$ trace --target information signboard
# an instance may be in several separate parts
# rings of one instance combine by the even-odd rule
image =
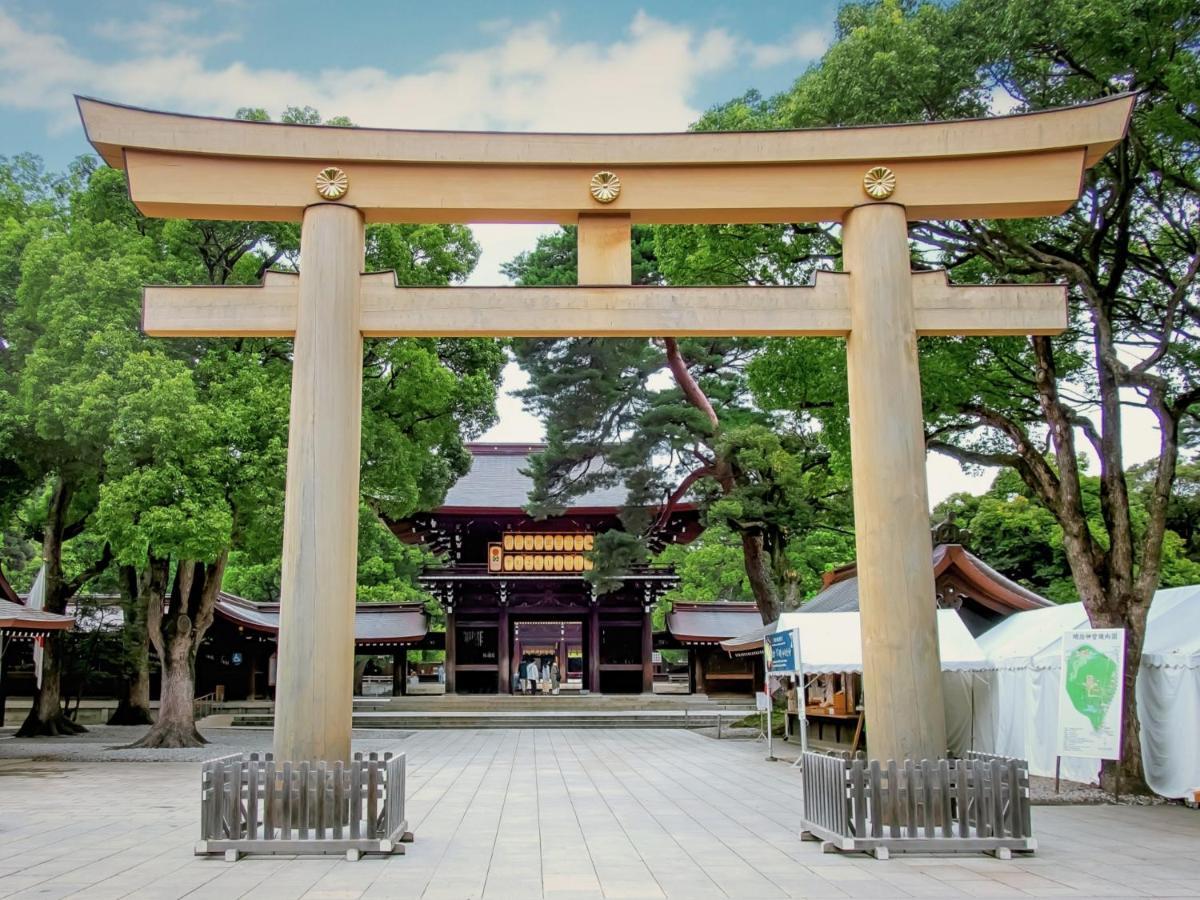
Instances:
[[[1064,756],[1104,759],[1119,759],[1123,698],[1123,679],[1125,656],[1125,629],[1079,629],[1063,633],[1058,723],[1058,754]]]
[[[765,637],[764,646],[765,669],[768,675],[799,675],[801,670],[799,629],[790,629],[769,634]]]

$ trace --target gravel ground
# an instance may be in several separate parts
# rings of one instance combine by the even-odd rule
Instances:
[[[1114,805],[1113,795],[1094,784],[1086,784],[1062,779],[1059,793],[1055,793],[1054,781],[1053,777],[1030,776],[1030,791],[1033,805],[1072,805],[1103,804]],[[1143,795],[1121,794],[1119,801],[1120,806],[1151,806],[1169,802],[1165,798],[1155,795]]]
[[[37,761],[55,760],[85,762],[128,761],[132,762],[149,761],[164,762],[201,761],[244,751],[270,751],[272,738],[271,730],[266,728],[201,728],[201,732],[211,743],[199,748],[173,749],[122,749],[144,735],[149,726],[132,726],[126,727],[95,725],[84,734],[67,737],[16,738],[13,726],[0,729],[0,759],[31,759]],[[411,735],[411,731],[372,729],[353,731],[355,751],[374,751],[389,750]]]
[[[1031,801],[1035,805],[1115,805],[1111,792],[1105,791],[1096,785],[1063,780],[1056,794],[1053,777],[1030,776]],[[773,752],[778,762],[791,764],[799,754],[799,745],[782,741],[777,737],[773,744]],[[1142,795],[1122,794],[1119,801],[1121,806],[1151,806],[1172,802],[1158,795],[1146,796]],[[758,735],[758,729],[722,728],[722,740],[754,740]],[[696,730],[699,734],[715,739],[717,735],[716,728]],[[763,754],[767,746],[763,743]]]

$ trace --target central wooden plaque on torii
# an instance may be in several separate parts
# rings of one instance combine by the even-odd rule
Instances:
[[[285,512],[275,751],[280,760],[348,760],[350,755],[363,336],[576,336],[823,335],[847,338],[851,440],[867,727],[874,759],[938,759],[947,752],[931,560],[917,345],[918,335],[1056,334],[1067,327],[1066,288],[1052,285],[952,286],[941,272],[910,272],[909,220],[1031,217],[1059,214],[1076,202],[1085,172],[1125,135],[1134,98],[1125,95],[1082,106],[988,119],[887,126],[764,132],[659,134],[539,134],[409,131],[259,123],[168,114],[78,98],[88,138],[109,165],[127,170],[132,201],[148,216],[303,222],[299,274],[270,273],[259,287],[148,287],[144,299],[144,329],[158,336],[292,336],[295,341]],[[399,288],[391,274],[363,274],[363,225],[374,222],[523,222],[578,224],[579,286],[561,288]],[[631,223],[767,223],[830,220],[843,224],[843,272],[821,273],[810,287],[630,287]]]

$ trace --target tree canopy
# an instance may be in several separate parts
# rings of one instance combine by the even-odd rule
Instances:
[[[64,177],[48,176],[31,157],[0,165],[0,465],[6,526],[40,540],[48,571],[47,607],[61,611],[67,599],[111,564],[128,575],[119,582],[149,614],[150,639],[164,665],[164,699],[172,646],[182,640],[188,647],[176,662],[189,672],[223,578],[257,598],[268,598],[278,582],[290,383],[290,340],[149,340],[140,331],[141,288],[145,283],[236,284],[257,282],[268,268],[296,269],[299,228],[294,224],[145,219],[130,203],[123,173],[83,159]],[[419,553],[391,538],[380,516],[400,517],[435,504],[470,463],[463,441],[491,425],[504,350],[495,340],[374,339],[365,343],[364,362],[360,592],[367,599],[411,599]],[[478,260],[479,248],[466,226],[371,225],[366,236],[366,267],[395,270],[401,284],[461,283]],[[59,716],[56,687],[26,723],[35,731]],[[320,122],[312,110],[288,110],[289,121]]]

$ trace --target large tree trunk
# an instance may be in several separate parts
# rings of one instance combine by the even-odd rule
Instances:
[[[765,548],[762,532],[749,530],[741,533],[745,569],[757,607],[764,624],[768,624],[777,620],[781,612],[779,593],[773,574],[770,557]]]
[[[167,643],[162,661],[162,682],[158,718],[151,730],[131,746],[145,748],[177,748],[201,746],[208,742],[197,730],[194,717],[194,655],[190,630],[179,629]]]
[[[150,684],[149,639],[146,624],[147,596],[148,582],[131,567],[122,567],[121,577],[125,618],[122,639],[126,656],[126,680],[125,693],[108,722],[109,725],[144,725],[153,723],[150,705]]]
[[[210,564],[188,561],[179,562],[166,610],[156,587],[148,590],[147,628],[150,639],[162,664],[162,682],[158,719],[144,737],[130,746],[140,748],[168,748],[199,747],[207,742],[195,727],[194,704],[195,664],[196,653],[211,622],[226,560],[224,552],[216,562]],[[167,560],[151,560],[151,585],[165,584],[169,564]]]
[[[57,633],[46,637],[43,648],[43,666],[41,687],[36,690],[30,712],[17,733],[18,737],[74,735],[84,733],[87,729],[68,718],[62,709],[61,678],[63,656],[62,639]],[[47,608],[51,608],[48,599]]]
[[[1125,649],[1125,667],[1123,673],[1123,691],[1121,739],[1120,743],[1121,759],[1116,761],[1108,760],[1103,762],[1101,772],[1101,787],[1111,791],[1118,787],[1122,793],[1149,794],[1151,790],[1145,780],[1136,691],[1136,680],[1140,670],[1149,604],[1118,604],[1110,602],[1094,613],[1089,610],[1092,626],[1100,628],[1124,628],[1126,632]],[[1112,610],[1124,608],[1125,615]]]
[[[72,735],[82,733],[88,730],[68,718],[62,709],[61,678],[63,667],[64,639],[58,634],[46,636],[43,645],[43,664],[41,684],[36,690],[30,712],[17,733],[18,737]],[[65,581],[62,565],[62,549],[72,491],[64,478],[56,478],[51,494],[44,528],[42,553],[45,566],[45,597],[44,608],[50,613],[65,614],[67,601],[78,588]]]
[[[152,724],[154,720],[150,706],[150,672],[147,640],[143,644],[142,654],[127,677],[125,696],[120,699],[117,707],[107,724],[120,726]]]

